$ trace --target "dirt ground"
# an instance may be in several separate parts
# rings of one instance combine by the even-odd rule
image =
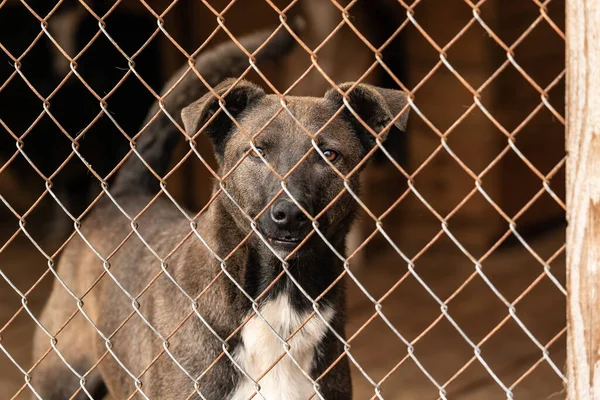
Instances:
[[[381,313],[395,329],[390,328],[382,317],[377,315],[375,305],[352,279],[347,280],[350,294],[348,336],[352,338],[350,352],[356,363],[353,367],[354,399],[375,399],[376,388],[370,381],[378,383],[381,399],[436,399],[440,397],[439,390],[431,379],[444,386],[447,399],[474,400],[507,399],[503,385],[512,390],[515,399],[563,399],[563,381],[544,358],[542,351],[511,315],[508,308],[491,288],[490,284],[509,302],[515,302],[514,314],[542,346],[548,345],[549,357],[560,371],[564,371],[565,355],[565,296],[544,273],[544,268],[522,245],[500,247],[482,263],[482,271],[489,284],[477,273],[468,284],[461,286],[476,270],[475,266],[444,234],[415,262],[414,273],[402,278],[408,271],[408,266],[390,245],[384,245],[367,257],[367,264],[356,269],[355,277],[376,300],[394,288],[381,304]],[[12,318],[21,305],[21,299],[5,280],[0,278],[0,313],[1,345],[24,370],[32,366],[30,351],[32,334],[37,327],[25,311]],[[0,269],[20,291],[27,291],[47,268],[45,260],[26,237],[22,234],[0,252]],[[17,393],[24,383],[24,375],[4,353],[0,351],[0,399],[10,399]],[[564,244],[564,229],[556,229],[538,237],[529,244],[544,259],[549,259]],[[439,224],[418,236],[413,229],[398,232],[396,241],[411,258],[439,229]],[[51,279],[46,277],[27,296],[27,304],[34,313],[38,313],[48,295]],[[564,251],[550,263],[551,272],[564,287]],[[418,280],[417,276],[443,301],[457,292],[448,303],[447,315],[460,327],[460,332],[441,311],[440,305]],[[2,244],[18,228],[16,221],[0,224]],[[479,344],[480,359],[474,357],[475,351],[463,334],[474,344]],[[407,346],[398,335],[413,343],[415,349],[410,355]],[[538,277],[539,281],[525,296],[519,297]],[[53,248],[51,241],[39,240],[42,247]],[[22,393],[15,398],[25,398]]]

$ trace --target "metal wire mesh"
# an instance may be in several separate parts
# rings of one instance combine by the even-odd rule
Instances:
[[[202,318],[197,302],[209,287],[198,293],[188,293],[168,268],[169,259],[189,240],[201,241],[221,266],[221,273],[213,279],[228,278],[250,300],[254,312],[228,337],[221,337],[210,325],[206,325],[222,344],[222,352],[213,362],[226,358],[236,363],[229,346],[231,340],[256,315],[282,345],[282,356],[259,376],[251,376],[238,365],[242,373],[253,382],[260,398],[260,381],[281,359],[288,358],[301,369],[288,343],[312,318],[321,319],[343,345],[344,353],[320,376],[311,376],[309,371],[301,371],[313,383],[313,398],[322,398],[318,383],[343,357],[351,361],[355,378],[365,383],[372,398],[402,398],[403,392],[385,392],[386,383],[402,375],[402,368],[412,362],[441,399],[450,398],[447,389],[471,367],[480,364],[504,398],[514,398],[515,387],[543,366],[549,367],[554,380],[561,385],[566,382],[563,367],[551,354],[551,347],[565,337],[566,325],[542,334],[530,325],[536,318],[523,318],[518,307],[528,295],[543,303],[543,297],[535,297],[536,288],[549,282],[555,295],[566,297],[565,280],[550,267],[564,256],[565,246],[562,242],[546,256],[534,248],[518,228],[519,219],[533,207],[538,199],[549,196],[564,212],[565,202],[553,187],[552,180],[564,168],[565,158],[545,172],[529,159],[519,146],[519,134],[544,109],[564,126],[564,111],[550,102],[550,93],[564,80],[564,69],[548,83],[538,83],[520,63],[516,50],[540,25],[550,27],[559,47],[565,40],[564,32],[547,11],[551,1],[529,0],[537,11],[536,17],[515,40],[505,41],[491,28],[482,11],[488,0],[456,2],[456,7],[468,7],[472,17],[448,42],[438,43],[420,23],[419,14],[428,3],[424,0],[394,2],[394,11],[405,16],[392,36],[379,46],[373,45],[356,25],[352,14],[358,1],[343,3],[331,0],[341,20],[319,46],[310,48],[290,27],[288,13],[302,1],[295,0],[282,7],[269,0],[264,0],[278,16],[278,30],[289,30],[310,62],[308,69],[285,91],[279,91],[255,62],[255,56],[244,49],[228,23],[228,12],[235,0],[219,11],[207,0],[201,2],[217,21],[217,27],[204,43],[191,54],[166,29],[164,19],[179,2],[173,1],[160,13],[147,1],[138,1],[156,21],[156,27],[145,43],[133,53],[124,51],[108,30],[105,22],[124,1],[118,0],[103,14],[99,14],[83,0],[78,2],[97,22],[98,30],[78,54],[69,54],[54,37],[49,27],[53,16],[64,1],[59,1],[47,14],[41,15],[23,0],[21,4],[39,23],[41,30],[24,52],[14,55],[0,42],[0,47],[15,69],[0,87],[0,92],[12,82],[20,79],[39,100],[42,110],[26,131],[15,131],[0,119],[0,124],[12,138],[16,147],[12,155],[0,167],[0,175],[7,172],[16,159],[23,158],[45,184],[44,190],[23,213],[0,194],[0,200],[18,222],[18,227],[0,247],[0,255],[24,235],[46,260],[48,269],[29,287],[21,287],[0,267],[0,274],[22,304],[0,329],[0,349],[25,380],[17,391],[6,395],[15,398],[29,391],[37,393],[30,380],[40,362],[52,352],[58,355],[82,384],[75,394],[86,392],[86,378],[106,357],[112,357],[129,376],[136,389],[129,397],[146,396],[143,383],[146,372],[160,359],[166,356],[187,376],[194,387],[188,397],[203,396],[199,377],[189,373],[169,348],[169,341],[190,318]],[[397,87],[408,93],[411,118],[420,120],[437,138],[437,146],[410,172],[392,156],[376,132],[363,123],[376,138],[377,145],[354,170],[347,174],[335,171],[345,183],[343,191],[317,215],[310,215],[287,188],[286,180],[313,151],[327,160],[315,140],[318,134],[300,126],[312,140],[312,149],[289,171],[282,175],[261,155],[261,161],[282,182],[279,192],[258,215],[248,215],[224,183],[239,164],[222,176],[202,157],[196,143],[202,133],[191,136],[178,126],[190,147],[165,177],[155,174],[162,191],[136,215],[128,214],[114,197],[108,183],[129,157],[141,157],[134,144],[144,131],[126,132],[107,108],[113,95],[127,79],[135,77],[161,106],[150,123],[167,111],[164,105],[168,92],[161,97],[137,70],[137,58],[156,37],[164,37],[190,62],[187,72],[206,82],[194,67],[193,58],[207,47],[216,33],[224,33],[245,52],[249,60],[247,70],[237,81],[253,71],[261,78],[261,83],[282,100],[278,113],[287,113],[299,124],[285,98],[302,83],[305,76],[316,71],[343,96],[346,107],[359,119],[349,103],[349,92],[378,68],[383,69]],[[258,218],[282,195],[289,196],[311,221],[313,229],[309,236],[318,235],[343,263],[344,269],[329,289],[313,299],[298,283],[289,271],[288,259],[305,244],[308,237],[287,257],[278,256],[282,268],[277,278],[258,296],[250,296],[228,270],[228,262],[253,234],[259,236],[266,246],[272,247],[257,226]],[[349,28],[371,53],[371,65],[348,91],[342,90],[321,65],[319,52],[343,28]],[[244,214],[251,232],[231,253],[223,257],[210,248],[195,222],[219,196],[226,196]],[[406,182],[406,190],[381,212],[374,212],[347,182],[379,150]],[[349,254],[340,254],[319,228],[319,219],[343,193],[349,193],[374,227]],[[516,71],[539,96],[539,102],[514,129],[504,127],[484,98],[485,92],[506,70]],[[279,279],[289,278],[313,305],[313,311],[289,337],[281,337],[261,313],[259,302]],[[490,173],[508,154],[518,157],[537,178],[538,187],[533,197],[515,212],[507,212],[483,184]],[[478,171],[469,166],[451,146],[451,135],[475,112],[482,112],[506,142],[484,169]],[[407,86],[386,63],[383,53],[395,37],[410,28],[416,30],[440,58],[416,85]],[[472,97],[472,101],[447,129],[439,128],[419,104],[419,93],[435,73],[445,68]],[[471,189],[456,205],[443,211],[437,209],[418,186],[420,175],[440,153],[449,156],[471,180]],[[478,85],[463,77],[451,60],[452,48],[474,27],[486,35],[506,54],[499,66]],[[504,308],[505,316],[483,335],[475,339],[452,314],[453,304],[475,280],[483,282]],[[478,256],[463,243],[450,221],[480,195],[503,220],[504,233]],[[175,247],[166,252],[154,249],[141,232],[137,222],[162,195],[169,198],[189,223],[190,230]],[[107,175],[99,174],[79,150],[80,141],[99,119],[106,116],[131,145],[131,150]],[[220,186],[203,209],[194,215],[179,204],[165,182],[190,158],[198,158]],[[485,266],[509,237],[514,237],[531,257],[529,265],[537,274],[513,299],[505,295]],[[441,238],[449,239],[469,261],[470,271],[455,289],[441,295],[434,290],[429,279],[422,276],[419,265],[423,255],[434,251]],[[392,225],[385,218],[401,206],[412,196],[438,221],[437,232],[411,257],[390,232]],[[369,318],[353,325],[347,337],[338,334],[328,322],[318,303],[332,286],[343,280],[351,282],[370,307]],[[108,93],[98,93],[79,71],[77,62],[100,37],[107,39],[127,62],[128,67],[120,81]],[[535,360],[528,359],[526,369],[508,377],[491,365],[482,348],[510,323],[516,324],[537,350]],[[77,371],[59,351],[57,336],[78,314],[82,315],[105,343],[106,350],[89,371]],[[140,375],[132,372],[112,350],[112,338],[132,319],[140,319],[162,343],[162,349]],[[187,315],[172,332],[160,332],[140,309],[140,297],[165,276],[189,302]],[[111,254],[101,254],[81,229],[84,219],[102,198],[109,198],[130,223],[131,231]],[[467,347],[469,355],[453,373],[438,375],[422,362],[417,348],[425,337],[441,325],[449,323]],[[103,332],[96,326],[83,307],[86,295],[106,276],[114,281],[131,303],[130,313],[115,332]],[[142,242],[156,258],[155,275],[139,293],[129,293],[111,271],[111,257],[132,237]],[[104,269],[83,296],[76,295],[55,270],[57,259],[75,236],[81,238],[96,255]],[[53,114],[52,100],[69,79],[77,79],[99,104],[96,117],[80,133],[69,132]],[[410,304],[387,304],[386,299],[402,289],[409,279],[417,282],[439,308],[439,313],[415,336],[405,333],[402,324],[388,316],[390,308],[401,307],[411,308]],[[70,65],[62,82],[47,95],[43,95],[22,68],[27,55],[42,38],[49,39]],[[25,140],[40,120],[48,116],[71,144],[71,152],[51,174],[44,173],[29,155]],[[392,284],[374,294],[354,267],[354,261],[375,237],[384,238],[402,272]],[[95,179],[100,192],[80,215],[74,215],[54,191],[54,180],[72,159],[79,159]],[[58,280],[78,307],[57,332],[47,330],[30,306],[30,297],[46,277]],[[402,355],[383,375],[375,376],[354,353],[353,343],[367,335],[375,320],[387,327],[396,338],[394,348],[403,348]],[[28,219],[42,201],[52,198],[75,226],[67,240],[54,251],[49,252],[27,225]],[[31,364],[17,359],[3,339],[20,318],[29,317],[48,336],[48,350]],[[245,132],[253,150],[257,151],[254,140],[261,132]],[[209,88],[213,95],[221,100],[225,97]],[[221,111],[230,115],[222,100]],[[0,13],[8,1],[0,1]]]

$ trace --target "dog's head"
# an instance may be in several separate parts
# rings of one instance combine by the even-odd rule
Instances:
[[[376,138],[370,130],[378,134],[382,142],[388,133],[384,129],[392,124],[404,132],[408,115],[408,94],[398,90],[385,89],[363,84],[357,84],[347,96],[347,106],[338,112],[346,101],[338,89],[330,89],[322,98],[300,97],[286,97],[286,111],[277,96],[266,94],[262,88],[243,80],[233,86],[234,79],[223,82],[214,89],[224,100],[227,113],[220,109],[219,100],[209,93],[182,111],[182,119],[187,132],[191,137],[201,131],[208,135],[212,141],[222,174],[234,169],[224,180],[226,189],[238,205],[234,204],[226,195],[219,196],[225,208],[233,217],[239,228],[246,232],[251,228],[249,222],[239,210],[238,204],[252,219],[268,206],[258,220],[259,229],[275,248],[283,252],[290,251],[312,230],[311,217],[317,216],[319,229],[339,245],[350,225],[358,205],[345,187],[358,192],[358,171],[362,166],[361,162],[376,144]],[[295,201],[282,189],[282,182],[270,168],[284,178],[284,185]],[[346,93],[354,84],[348,83],[338,86]],[[250,146],[254,135],[254,147]],[[347,179],[342,178],[353,172]],[[353,115],[358,115],[362,122]]]

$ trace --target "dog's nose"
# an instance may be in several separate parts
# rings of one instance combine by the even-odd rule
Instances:
[[[271,207],[270,214],[273,221],[279,228],[291,231],[296,231],[303,227],[309,221],[307,217],[293,201],[285,199],[277,202]],[[307,208],[302,205],[308,212]]]

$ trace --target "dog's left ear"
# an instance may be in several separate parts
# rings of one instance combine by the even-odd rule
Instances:
[[[220,96],[224,97],[225,107],[229,113],[233,118],[237,118],[242,112],[265,95],[264,90],[258,86],[246,80],[241,80],[236,84],[237,79],[229,78],[220,83],[212,90]],[[210,92],[195,102],[184,108],[181,112],[181,118],[188,135],[193,136],[203,127],[220,108],[219,99]],[[206,127],[204,132],[211,140],[213,144],[217,158],[221,161],[227,141],[232,134],[233,122],[230,117],[225,112],[221,111],[215,118],[210,125]]]
[[[364,122],[377,133],[387,126],[391,121],[395,119],[395,126],[402,131],[406,130],[409,111],[407,107],[409,96],[404,91],[391,89],[382,88],[367,84],[358,84],[348,95],[348,103]],[[329,89],[325,95],[325,100],[333,102],[337,109],[344,104],[342,95],[335,89]],[[346,108],[344,111],[346,117],[350,119],[360,131],[365,131],[364,127],[354,116],[351,111]],[[353,86],[352,82],[340,84],[339,88],[346,93]],[[382,140],[386,138],[389,130],[382,135]],[[370,133],[366,132],[370,138],[371,137],[374,143],[374,139]]]

